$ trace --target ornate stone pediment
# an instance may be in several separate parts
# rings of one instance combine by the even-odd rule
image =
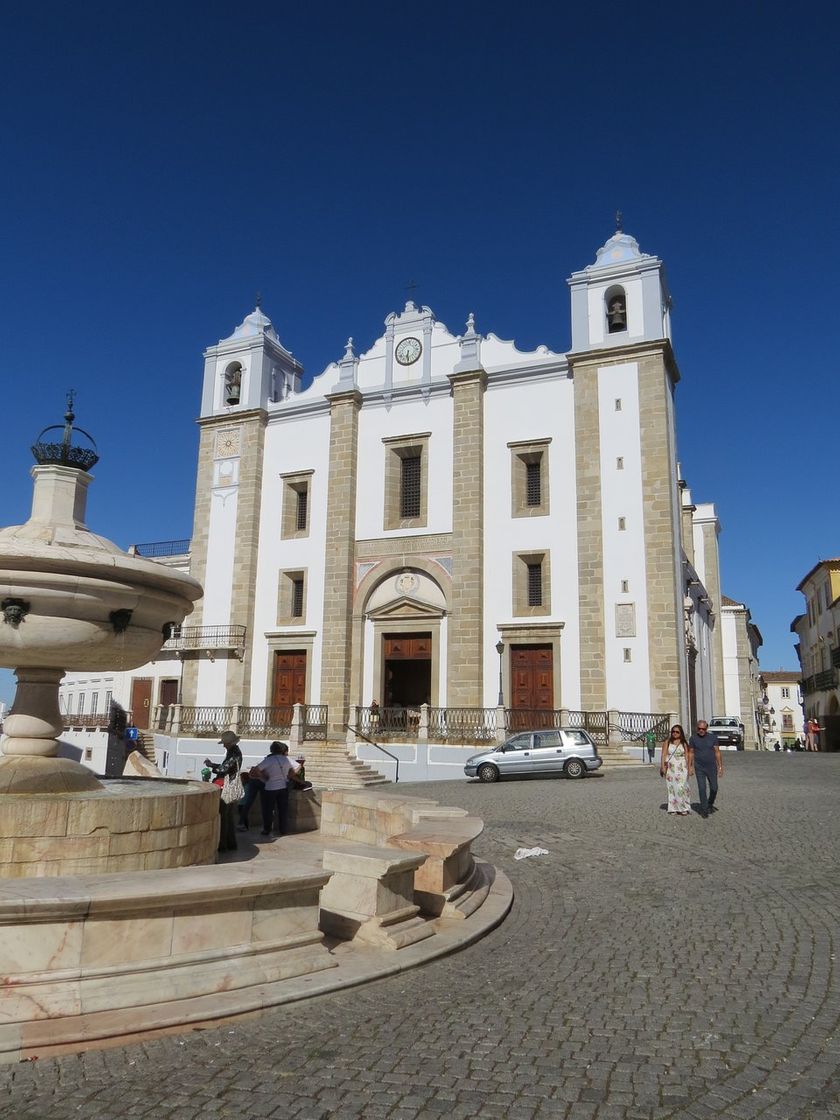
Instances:
[[[447,613],[444,609],[435,605],[404,596],[402,596],[371,610],[366,617],[374,621],[387,620],[398,620],[432,619],[439,620]]]

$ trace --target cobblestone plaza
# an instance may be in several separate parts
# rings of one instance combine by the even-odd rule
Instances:
[[[840,755],[750,753],[726,756],[718,812],[711,818],[668,818],[656,767],[642,766],[580,781],[526,780],[492,786],[458,783],[398,787],[404,792],[462,806],[487,822],[475,851],[507,872],[517,893],[512,911],[496,931],[461,953],[378,982],[211,1028],[101,1051],[0,1068],[4,1118],[112,1118],[286,1117],[296,1120],[417,1120],[506,1117],[516,1120],[702,1120],[713,1117],[819,1120],[840,1115],[840,988],[835,957],[840,901],[838,865]],[[514,862],[517,847],[547,847],[547,855]]]

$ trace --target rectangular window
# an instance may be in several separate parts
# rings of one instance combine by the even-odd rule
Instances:
[[[621,580],[621,593],[625,594],[629,593],[629,580]]]
[[[616,467],[619,471],[624,469],[624,457],[617,457],[616,463]]]
[[[308,485],[304,485],[297,490],[296,497],[296,531],[305,531],[308,526]]]
[[[277,625],[299,624],[305,617],[306,611],[306,569],[279,572],[277,600]]]
[[[311,479],[314,472],[309,470],[281,476],[283,484],[281,525],[281,538],[286,539],[309,536],[310,494]]]
[[[297,618],[303,617],[304,597],[304,581],[302,577],[297,577],[292,579],[292,600],[291,613],[292,617]]]
[[[542,567],[542,563],[528,563],[527,568],[528,590],[528,607],[539,607],[543,605],[543,590]]]
[[[790,687],[781,687],[781,697],[784,699],[790,699]]]
[[[618,519],[618,527],[619,531],[625,531],[626,527],[626,520],[623,516]]]
[[[401,459],[400,500],[400,518],[405,519],[419,518],[421,510],[421,457],[419,454]]]
[[[632,662],[632,653],[630,648],[626,647],[623,650],[623,659],[625,663]]]
[[[110,714],[112,703],[112,691],[106,691],[105,696],[105,702],[104,709],[106,713]]]
[[[615,411],[622,411],[622,398],[615,398]]]
[[[428,442],[431,432],[403,436],[382,438],[385,445],[383,529],[388,530],[421,527],[428,523],[428,467],[429,451]]]
[[[529,507],[539,506],[541,503],[541,463],[539,461],[526,463],[526,505]]]
[[[548,616],[551,612],[551,593],[550,554],[547,550],[542,552],[513,553],[512,582],[512,597],[513,615],[521,617],[538,616]]]
[[[784,713],[782,715],[782,730],[788,732],[794,732],[794,727],[793,718],[792,714]]]
[[[511,516],[515,518],[523,517],[544,516],[549,514],[549,467],[548,448],[550,438],[529,441],[517,441],[508,443],[511,453]]]
[[[99,693],[94,692],[91,696],[91,710],[90,708],[92,714],[99,714],[98,704],[99,698]]]
[[[85,694],[80,692],[78,700],[78,707],[77,711],[80,716],[84,714],[85,708]]]

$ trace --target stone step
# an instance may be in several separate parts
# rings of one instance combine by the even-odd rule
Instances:
[[[300,752],[306,759],[306,777],[317,788],[363,788],[387,784],[390,780],[374,768],[349,754],[345,748],[336,744],[317,745],[309,744]]]
[[[137,744],[140,751],[148,761],[156,765],[156,758],[154,744],[154,735],[151,731],[143,730],[138,732]]]

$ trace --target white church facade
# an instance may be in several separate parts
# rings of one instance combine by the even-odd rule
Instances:
[[[111,679],[111,690],[139,723],[162,705],[232,711],[324,704],[328,738],[343,740],[357,706],[408,711],[505,708],[520,713],[520,727],[550,711],[652,713],[685,721],[712,715],[723,694],[717,518],[713,506],[694,506],[678,465],[674,392],[680,377],[671,343],[670,301],[662,263],[620,230],[598,251],[596,262],[571,276],[571,350],[520,352],[512,342],[481,334],[471,314],[459,336],[413,301],[386,318],[384,333],[361,353],[350,339],[344,355],[302,389],[303,371],[259,307],[230,335],[205,351],[194,525],[180,560],[204,586],[204,598],[152,667]],[[64,699],[86,688],[77,674],[63,685]]]

